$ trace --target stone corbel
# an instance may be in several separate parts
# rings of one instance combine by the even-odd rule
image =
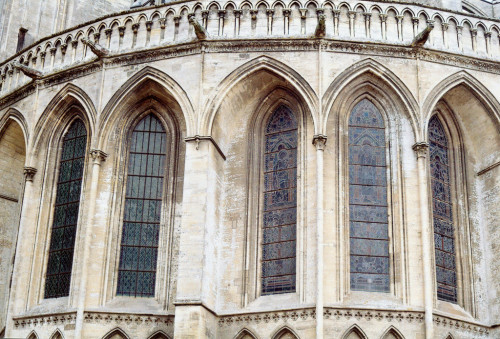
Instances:
[[[42,72],[35,69],[22,64],[16,61],[15,60],[12,64],[13,67],[22,72],[27,76],[34,80],[37,80],[44,76]]]
[[[98,32],[97,32],[93,34],[94,38],[94,42],[98,43],[97,42],[99,41],[100,37],[100,33]]]
[[[118,26],[119,36],[123,38],[125,32],[126,26]]]
[[[427,157],[429,146],[430,145],[426,142],[416,142],[412,147],[412,148],[415,152],[417,156],[417,158],[423,158]]]
[[[153,21],[151,20],[149,20],[145,22],[146,28],[147,31],[151,31],[153,23]]]
[[[140,23],[133,23],[131,26],[132,29],[134,34],[137,34],[138,32],[139,27],[140,29]]]
[[[251,18],[254,22],[257,18],[258,10],[256,9],[250,9],[250,12],[249,10],[251,17]]]
[[[242,13],[242,10],[240,9],[235,9],[233,12],[235,16],[235,18],[240,18]]]
[[[24,171],[25,181],[29,182],[33,182],[34,177],[37,172],[37,169],[33,167],[24,167]]]
[[[308,10],[307,8],[300,8],[299,10],[301,14],[301,19],[304,20],[306,19]]]
[[[61,44],[61,52],[64,56],[66,54],[68,45],[65,43],[63,44]]]
[[[318,134],[313,137],[313,141],[312,142],[313,144],[316,148],[318,150],[324,151],[326,147],[327,137],[326,135]]]
[[[108,154],[100,150],[94,149],[90,151],[90,154],[93,160],[94,164],[100,165],[101,163],[105,161],[108,155]]]
[[[87,38],[82,38],[81,41],[91,49],[91,50],[99,59],[105,57],[109,55],[109,50],[102,46],[97,43],[93,42]]]

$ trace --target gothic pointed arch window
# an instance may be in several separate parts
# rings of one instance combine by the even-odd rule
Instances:
[[[388,202],[385,122],[378,108],[369,99],[363,99],[352,109],[348,122],[349,206],[350,270],[350,284],[351,290],[377,292],[390,292],[389,232],[388,223]]]
[[[263,198],[263,224],[261,294],[265,295],[296,292],[296,235],[297,213],[297,157],[298,127],[297,120],[293,112],[287,106],[281,105],[272,114],[265,125],[263,175],[264,179]]]
[[[453,204],[451,194],[451,186],[449,141],[443,126],[436,114],[431,119],[429,123],[428,134],[429,140],[430,168],[432,203],[432,217],[434,230],[435,257],[437,292],[437,298],[440,300],[457,303],[457,281],[455,243],[455,230],[453,218]]]
[[[155,289],[161,216],[167,146],[167,135],[164,127],[158,118],[153,114],[149,114],[137,123],[132,132],[128,152],[128,160],[127,177],[123,220],[118,273],[117,295],[139,297],[155,297]]]
[[[87,130],[82,120],[76,119],[70,126],[63,139],[57,182],[57,189],[51,233],[45,284],[45,298],[54,298],[68,296],[70,288],[76,234],[79,211],[87,143]]]

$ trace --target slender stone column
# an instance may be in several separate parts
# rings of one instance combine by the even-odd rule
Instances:
[[[92,168],[91,185],[89,195],[89,202],[87,224],[85,230],[85,234],[83,252],[82,258],[80,262],[81,268],[81,276],[79,290],[77,309],[77,314],[75,328],[75,338],[78,338],[82,337],[82,331],[84,316],[84,312],[86,297],[89,260],[89,256],[92,237],[92,228],[96,221],[95,219],[96,202],[98,187],[101,164],[105,161],[107,154],[99,150],[92,150],[90,153],[93,161]]]
[[[370,12],[366,12],[364,13],[363,13],[365,20],[365,33],[367,38],[371,38],[371,18],[372,14]]]
[[[398,39],[402,41],[403,39],[403,22],[404,16],[402,15],[397,15],[396,17],[397,23]]]
[[[291,12],[291,10],[289,9],[283,9],[284,21],[284,34],[287,35],[289,34],[289,19]]]
[[[338,36],[339,34],[339,32],[340,10],[336,9],[333,10],[334,24],[334,35]]]
[[[434,291],[432,277],[433,277],[432,270],[432,252],[431,244],[433,243],[432,239],[430,219],[429,202],[427,176],[427,158],[429,146],[428,143],[422,142],[414,144],[413,149],[416,153],[417,159],[419,186],[420,208],[420,215],[422,231],[422,247],[423,269],[424,291],[425,323],[425,339],[433,339],[433,297]]]
[[[413,37],[415,37],[417,36],[419,32],[418,33],[419,20],[420,22],[419,17],[412,17],[413,29]]]
[[[387,21],[388,15],[386,14],[379,14],[380,19],[381,23],[382,39],[387,39]]]
[[[12,273],[12,288],[7,312],[6,329],[5,337],[9,337],[13,327],[12,317],[17,314],[22,313],[26,310],[28,290],[25,283],[27,279],[22,277],[22,274],[29,274],[28,270],[31,268],[28,262],[32,256],[22,254],[34,252],[29,247],[29,241],[26,241],[30,233],[29,227],[33,224],[28,221],[30,215],[33,211],[33,204],[35,201],[33,194],[34,186],[33,181],[38,169],[31,167],[24,167],[24,173],[25,181],[23,199],[20,220],[18,237],[19,241],[17,243],[14,261],[14,269]]]
[[[449,27],[449,24],[447,23],[442,23],[442,32],[443,44],[445,48],[449,48],[447,32]]]
[[[472,44],[472,48],[475,53],[477,50],[477,38],[478,30],[475,28],[474,28],[470,30],[471,34]]]
[[[226,14],[226,10],[219,10],[218,13],[219,17],[218,34],[219,36],[223,36],[224,32],[224,19]]]
[[[488,56],[491,56],[491,40],[492,32],[490,31],[486,31],[488,32],[485,32],[486,51],[486,52]]]
[[[356,35],[355,29],[355,25],[356,11],[349,11],[348,16],[349,14],[349,23],[350,33],[350,37],[355,37]]]
[[[459,25],[457,27],[457,37],[458,49],[462,51],[463,49],[463,43],[462,39],[463,33],[463,26]]]
[[[324,246],[323,248],[324,238],[323,231],[324,217],[323,213],[324,205],[323,178],[324,180],[324,165],[323,158],[327,140],[327,137],[323,135],[316,135],[313,139],[313,144],[316,148],[317,162],[317,189],[316,187],[317,194],[316,198],[317,228],[317,276],[316,307],[316,339],[323,339],[324,332],[323,315],[324,305],[323,300],[324,296],[323,289],[323,272],[324,268],[323,255]]]
[[[237,36],[239,35],[240,31],[240,22],[242,11],[241,9],[236,9],[234,10],[235,20],[235,28],[234,35]]]

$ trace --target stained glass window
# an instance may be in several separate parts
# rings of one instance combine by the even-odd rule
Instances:
[[[130,143],[122,236],[118,276],[117,294],[138,297],[154,297],[160,224],[161,209],[165,168],[167,136],[161,122],[153,115],[148,115],[138,123],[132,134]]]
[[[85,126],[81,120],[75,120],[70,127],[63,140],[62,151],[59,167],[59,174],[57,182],[57,189],[55,207],[52,226],[45,286],[45,298],[53,298],[67,296],[69,295],[75,240],[80,201],[83,174],[86,151],[87,134]]]
[[[262,295],[295,292],[296,262],[296,195],[297,173],[297,138],[298,130],[296,118],[290,109],[285,106],[280,106],[272,115],[267,124],[265,132],[264,181],[263,226],[262,259]]]
[[[437,299],[457,303],[457,291],[456,270],[454,237],[454,228],[452,212],[453,207],[451,198],[448,141],[443,127],[436,115],[430,120],[429,127],[429,142],[432,201],[436,265],[437,293]]]
[[[390,292],[389,263],[388,208],[385,127],[382,115],[371,101],[364,99],[356,105],[350,115],[348,131],[349,159],[349,211],[350,233],[350,285],[352,290],[382,292]]]

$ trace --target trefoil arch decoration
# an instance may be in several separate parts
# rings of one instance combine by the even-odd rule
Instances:
[[[57,182],[57,189],[51,233],[47,267],[45,279],[44,298],[55,298],[69,295],[72,271],[77,225],[79,213],[87,145],[87,132],[86,127],[82,120],[78,118],[72,122],[63,139]]]

